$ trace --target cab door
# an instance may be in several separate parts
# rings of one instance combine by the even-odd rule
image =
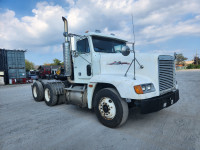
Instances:
[[[78,79],[81,84],[83,80],[84,79],[88,80],[92,77],[91,60],[91,55],[89,43],[87,38],[79,40],[78,40],[76,44],[76,56],[74,58],[74,76],[76,81],[78,81]],[[79,80],[80,78],[81,80]]]

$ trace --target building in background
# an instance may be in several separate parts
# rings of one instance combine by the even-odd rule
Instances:
[[[186,66],[194,63],[194,60],[190,61],[185,61],[185,64]]]
[[[3,78],[5,84],[13,84],[22,83],[26,83],[26,79],[25,62],[25,50],[12,50],[0,49],[0,66],[1,78]]]
[[[184,63],[179,65],[176,65],[176,70],[180,70],[187,69],[188,66],[195,63],[194,62],[193,60],[191,61],[184,61]]]

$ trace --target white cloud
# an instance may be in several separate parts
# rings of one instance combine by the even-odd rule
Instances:
[[[66,0],[66,2],[71,6],[69,7],[73,7],[75,5],[75,1],[73,0]]]
[[[154,0],[86,0],[79,0],[74,1],[72,0],[66,0],[67,7],[50,4],[46,2],[41,2],[37,4],[35,9],[32,10],[33,16],[25,16],[21,18],[17,18],[14,11],[10,10],[0,14],[0,44],[2,48],[18,48],[36,50],[40,51],[44,48],[43,52],[55,51],[53,52],[60,51],[59,45],[63,40],[62,31],[63,33],[63,23],[60,16],[65,16],[68,18],[69,26],[69,32],[76,33],[83,33],[87,30],[92,31],[99,29],[107,33],[113,33],[128,40],[132,40],[132,34],[131,15],[133,12],[136,38],[136,43],[141,45],[145,44],[162,42],[175,37],[187,35],[196,36],[200,35],[200,0],[170,0],[166,1]]]
[[[16,18],[15,16],[15,12],[11,10],[7,10],[4,14],[0,14],[0,43],[1,47],[10,48],[10,49],[17,48],[26,48],[51,45],[57,44],[57,43],[62,40],[62,32],[63,24],[61,19],[62,15],[66,15],[66,13],[62,7],[57,5],[54,6],[44,2],[42,3],[38,3],[35,9],[32,10],[32,11],[34,15],[32,16],[25,16],[20,19]]]
[[[180,49],[176,50],[153,50],[152,52],[154,53],[167,54],[182,53],[182,50],[178,50]]]
[[[199,36],[200,34],[200,17],[198,16],[195,17],[195,18],[184,21],[180,21],[175,24],[171,23],[165,24],[161,26],[155,25],[151,25],[147,26],[142,29],[141,28],[140,35],[140,41],[144,41],[148,43],[157,43],[163,41],[165,41],[176,36],[193,35]]]

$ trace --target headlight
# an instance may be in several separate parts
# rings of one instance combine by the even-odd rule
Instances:
[[[153,92],[155,91],[154,85],[151,83],[147,83],[149,84],[143,84],[134,86],[135,92],[138,94],[143,94]]]
[[[143,92],[144,91],[146,90],[146,86],[144,84],[142,87]]]
[[[147,87],[147,90],[151,90],[151,85],[149,84],[145,87]]]

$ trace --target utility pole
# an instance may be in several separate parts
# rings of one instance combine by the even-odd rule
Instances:
[[[196,65],[198,65],[198,60],[199,62],[198,58],[198,54],[196,49]]]

